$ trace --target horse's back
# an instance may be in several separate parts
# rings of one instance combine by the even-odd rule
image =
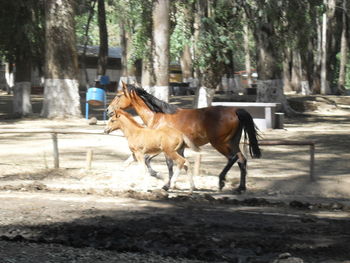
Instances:
[[[239,121],[236,113],[237,109],[233,107],[219,106],[210,107],[195,109],[179,109],[175,114],[159,114],[155,120],[153,127],[157,128],[165,126],[170,126],[182,132],[192,141],[198,146],[204,145],[215,138],[228,137],[235,133],[239,125]]]

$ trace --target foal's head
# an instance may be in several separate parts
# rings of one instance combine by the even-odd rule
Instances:
[[[104,130],[104,133],[108,134],[113,131],[121,128],[121,123],[120,119],[121,115],[121,111],[119,110],[113,110],[114,113],[112,117],[110,117]]]

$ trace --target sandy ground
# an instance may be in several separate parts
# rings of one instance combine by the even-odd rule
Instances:
[[[309,179],[310,154],[308,146],[262,146],[263,159],[248,159],[247,192],[241,195],[231,194],[239,181],[239,170],[236,166],[228,173],[226,186],[223,192],[217,192],[218,175],[227,161],[208,145],[202,147],[200,174],[194,178],[197,189],[193,195],[188,195],[188,180],[183,173],[179,178],[178,189],[166,193],[160,190],[167,175],[164,157],[160,156],[153,161],[154,169],[161,172],[163,180],[143,175],[136,164],[125,168],[124,162],[130,154],[125,138],[118,132],[111,135],[103,135],[104,122],[100,120],[97,125],[90,126],[85,119],[68,120],[45,120],[35,117],[24,119],[0,119],[1,131],[37,129],[85,130],[96,134],[58,134],[60,169],[53,169],[52,140],[49,133],[30,134],[0,133],[0,254],[4,255],[5,262],[161,262],[178,262],[194,260],[216,262],[271,262],[281,254],[291,252],[292,256],[281,255],[279,263],[297,256],[307,262],[345,262],[350,256],[342,244],[350,241],[344,229],[349,229],[350,193],[350,153],[349,149],[350,133],[350,97],[326,97],[307,101],[313,110],[293,118],[287,118],[284,130],[270,130],[262,132],[263,140],[311,140],[315,142],[315,170],[316,182]],[[92,169],[86,169],[86,154],[89,149],[93,151]],[[186,156],[193,165],[197,154],[187,149]],[[120,239],[111,239],[111,234],[122,232]],[[87,230],[92,233],[86,237],[82,233]],[[230,222],[236,222],[235,230]],[[145,233],[145,237],[140,237],[138,233]],[[35,261],[40,254],[40,261]]]

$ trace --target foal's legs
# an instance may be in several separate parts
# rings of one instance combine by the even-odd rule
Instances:
[[[189,178],[190,184],[190,188],[191,192],[196,189],[193,181],[193,177],[191,172],[190,169],[190,165],[187,159],[186,159],[177,152],[167,152],[166,155],[168,158],[174,162],[176,162],[175,170],[173,175],[173,180],[174,184],[173,187],[175,187],[178,176],[180,173],[183,167],[186,172],[186,173]],[[171,180],[172,178],[169,177],[168,181],[165,186],[169,187],[167,188],[169,189],[171,184]]]
[[[147,168],[144,154],[140,152],[134,152],[134,155],[138,162],[140,168],[143,172],[145,176],[147,173]]]
[[[185,161],[184,168],[187,176],[188,176],[190,184],[190,188],[191,192],[195,190],[196,190],[193,178],[193,174],[192,173],[190,164],[188,160],[186,158]]]
[[[147,167],[149,174],[154,177],[159,179],[160,178],[159,173],[152,169],[152,167],[150,165],[151,160],[156,156],[158,155],[145,155],[145,164]]]
[[[168,182],[161,188],[167,191],[169,190],[172,178],[174,174],[173,168],[174,164],[174,160],[166,154],[165,153],[166,162],[168,169],[169,174],[168,178]],[[181,147],[177,152],[179,155],[183,157],[184,155],[184,147]]]

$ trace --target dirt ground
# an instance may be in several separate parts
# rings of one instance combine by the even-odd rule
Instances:
[[[126,141],[118,132],[111,135],[101,135],[105,123],[101,119],[96,125],[89,125],[85,119],[65,120],[46,120],[39,118],[37,114],[25,119],[14,119],[9,114],[10,97],[0,93],[0,225],[0,262],[213,262],[350,262],[349,244],[350,240],[350,153],[350,97],[291,96],[290,100],[294,108],[304,113],[285,120],[284,129],[263,131],[262,139],[285,140],[311,140],[315,142],[315,171],[316,181],[310,181],[309,174],[310,155],[308,146],[262,146],[263,159],[248,159],[247,191],[240,195],[234,194],[233,190],[239,182],[239,168],[234,166],[228,174],[226,186],[222,192],[217,192],[218,176],[226,160],[208,145],[202,148],[200,174],[194,178],[197,190],[191,195],[187,179],[184,174],[179,178],[178,189],[167,192],[160,190],[167,174],[163,156],[157,157],[153,163],[154,168],[161,173],[162,179],[141,175],[136,164],[125,168],[124,162],[129,154]],[[89,131],[97,134],[58,134],[60,161],[60,169],[53,169],[52,140],[49,133],[26,134],[4,133],[15,129],[23,131],[30,129],[55,129]],[[93,158],[91,170],[86,168],[86,152],[93,150]],[[187,150],[185,155],[193,165],[197,154]],[[35,113],[40,107],[40,95],[33,98]],[[100,119],[100,112],[95,110],[95,115]],[[181,99],[174,96],[175,103]],[[189,97],[180,100],[187,102]]]

